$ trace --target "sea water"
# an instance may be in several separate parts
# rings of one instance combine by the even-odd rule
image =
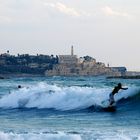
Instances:
[[[140,138],[140,80],[110,79],[105,78],[107,77],[29,77],[22,78],[14,78],[4,79],[0,80],[0,140],[139,140]],[[115,100],[117,103],[115,112],[106,112],[103,108],[102,102],[108,99],[111,92],[114,86],[116,86],[120,81],[124,87],[128,87],[128,90],[120,90],[118,94],[115,95]],[[22,88],[18,89],[18,85],[22,85]]]

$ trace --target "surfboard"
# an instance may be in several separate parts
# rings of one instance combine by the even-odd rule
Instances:
[[[103,108],[104,111],[111,112],[115,112],[116,110],[116,106],[111,106]]]
[[[111,105],[110,106],[110,101],[108,100],[103,101],[101,102],[103,110],[105,111],[112,112],[116,111],[116,103],[115,102]]]

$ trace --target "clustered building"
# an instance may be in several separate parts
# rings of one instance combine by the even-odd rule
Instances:
[[[97,60],[89,56],[86,56],[78,58],[77,55],[74,54],[74,49],[72,45],[71,50],[71,54],[69,55],[61,55],[54,57],[52,54],[51,56],[47,55],[33,55],[25,54],[14,56],[9,54],[9,50],[8,52],[0,55],[0,74],[24,74],[22,73],[29,74],[39,74],[49,76],[92,76],[102,75],[113,76],[121,76],[125,74],[126,70],[126,68],[124,67],[111,67],[107,66],[107,68],[104,63],[95,61]]]
[[[51,70],[47,70],[45,73],[45,75],[50,76],[79,76],[77,75],[84,76],[92,75],[94,76],[98,75],[121,76],[123,72],[124,74],[126,70],[125,66],[124,69],[114,68],[116,67],[110,68],[112,67],[106,67],[104,63],[98,62],[95,61],[97,60],[89,56],[82,57],[78,58],[77,55],[74,55],[74,50],[72,45],[71,50],[71,54],[69,55],[59,55],[58,58],[58,64],[54,65],[53,69]]]

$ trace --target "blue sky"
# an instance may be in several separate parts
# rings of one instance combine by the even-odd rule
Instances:
[[[140,51],[140,7],[140,0],[71,0],[0,0],[0,54],[5,52],[9,49],[11,54],[21,54],[25,53],[34,54],[58,54],[69,54],[71,45],[74,45],[74,51],[78,56],[78,57],[82,56],[89,55],[106,64],[108,63],[112,66],[126,66],[130,70],[135,70],[140,71],[139,59],[140,59],[139,53]]]

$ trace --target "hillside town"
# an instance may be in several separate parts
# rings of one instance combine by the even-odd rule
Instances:
[[[97,62],[96,59],[90,56],[85,56],[78,58],[78,56],[74,54],[74,49],[72,45],[71,47],[71,53],[68,55],[55,55],[57,56],[51,55],[47,55],[39,54],[35,55],[23,54],[18,54],[17,56],[13,55],[10,55],[10,52],[8,51],[5,53],[0,54],[0,74],[30,74],[35,75],[54,76],[96,76],[100,75],[115,76],[120,76],[124,75],[127,71],[126,67],[113,67],[105,66],[105,64],[101,62]]]

